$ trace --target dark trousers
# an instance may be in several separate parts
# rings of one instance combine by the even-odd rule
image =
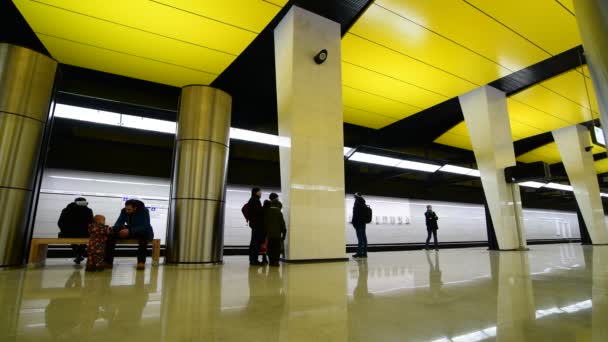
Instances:
[[[252,228],[251,232],[251,236],[249,250],[249,258],[250,262],[259,262],[260,246],[264,241],[265,235],[262,229],[256,229]]]
[[[355,229],[358,241],[358,245],[356,254],[358,255],[365,256],[367,255],[367,249],[368,245],[366,233],[366,224],[362,223],[353,224],[353,225]]]
[[[431,237],[432,234],[432,237],[433,235],[435,248],[438,248],[437,233],[437,229],[431,229],[427,228],[427,237],[425,247],[428,248]]]
[[[73,244],[71,247],[74,255],[76,259],[84,258],[86,254],[86,249],[87,245],[80,245]]]
[[[270,264],[274,264],[278,263],[280,259],[282,240],[281,238],[269,238],[268,241],[268,250],[267,252],[269,259]]]
[[[132,234],[129,239],[138,239],[137,262],[140,263],[145,263],[147,254],[148,236],[143,234]],[[118,238],[117,233],[109,236],[106,244],[105,257],[105,262],[111,264],[113,263],[115,251],[116,241]]]

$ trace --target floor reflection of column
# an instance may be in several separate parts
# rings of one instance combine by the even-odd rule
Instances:
[[[608,341],[608,254],[608,246],[593,246],[593,263],[592,286],[592,342]]]
[[[287,314],[286,321],[282,326],[282,332],[281,341],[329,341],[336,342],[348,340],[347,283],[347,263],[327,263],[326,264],[296,265],[290,265],[284,269],[287,289],[286,294],[286,306]]]
[[[2,270],[4,271],[0,271],[0,341],[14,341],[16,338],[18,327],[23,289],[25,270],[17,270],[12,273],[8,273],[12,271]],[[17,277],[14,273],[18,273]]]
[[[498,256],[499,262],[497,319],[497,341],[526,341],[526,331],[530,331],[535,323],[535,309],[532,285],[530,274],[527,252],[501,252]]]
[[[161,308],[161,341],[165,342],[182,341],[212,341],[216,340],[217,325],[220,314],[221,298],[221,281],[222,275],[221,266],[178,265],[180,266],[165,266],[163,273]]]

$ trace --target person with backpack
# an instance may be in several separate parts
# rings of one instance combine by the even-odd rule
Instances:
[[[265,236],[263,220],[263,209],[261,201],[261,189],[256,187],[251,190],[251,197],[247,203],[242,208],[242,212],[251,230],[251,236],[249,250],[249,257],[250,265],[257,266],[264,264],[259,261],[260,248],[265,239]]]
[[[88,207],[88,203],[85,198],[79,197],[69,204],[61,212],[58,224],[60,231],[58,235],[59,238],[89,238],[88,225],[93,222],[93,211]],[[75,257],[73,261],[75,264],[79,264],[83,261],[86,250],[86,245],[71,245]]]
[[[429,243],[432,235],[434,239],[435,250],[438,250],[437,232],[438,228],[438,223],[437,225],[438,218],[437,214],[432,210],[432,205],[427,205],[427,210],[425,213],[425,218],[427,230],[427,237],[425,245],[425,249],[428,250],[429,248]]]
[[[270,266],[274,267],[279,266],[279,261],[282,247],[282,243],[285,239],[287,233],[285,221],[281,211],[282,205],[278,199],[278,195],[275,193],[270,193],[269,200],[265,202],[264,211],[264,225],[268,248],[268,254],[270,262]]]
[[[353,209],[352,224],[356,232],[358,243],[357,252],[352,256],[355,258],[367,258],[367,245],[368,247],[366,232],[366,224],[371,222],[372,216],[372,211],[370,207],[366,205],[366,202],[361,193],[357,192],[354,196],[355,197],[355,201]]]

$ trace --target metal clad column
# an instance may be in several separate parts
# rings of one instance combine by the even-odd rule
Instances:
[[[580,32],[585,52],[585,57],[590,71],[594,86],[600,111],[600,117],[603,129],[608,138],[608,125],[608,3],[604,0],[574,0],[573,2]]]
[[[49,57],[29,49],[0,42],[0,266],[19,265],[23,263],[29,235],[27,226],[34,184],[34,180],[45,129],[49,114],[49,106],[52,95],[57,63]]]
[[[231,118],[231,96],[220,90],[205,86],[194,85],[184,87],[182,90],[176,138],[171,203],[171,214],[167,231],[167,263],[217,263],[222,261],[223,251],[223,233],[226,178],[229,146],[229,134]]]

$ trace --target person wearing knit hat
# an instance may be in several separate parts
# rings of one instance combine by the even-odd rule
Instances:
[[[89,237],[88,228],[89,224],[93,221],[93,211],[88,207],[88,203],[86,199],[82,197],[78,197],[64,208],[61,213],[58,222],[58,226],[61,232],[57,235],[61,238],[84,238]],[[86,245],[71,245],[74,255],[74,263],[79,264],[84,260],[84,256],[86,252]]]

